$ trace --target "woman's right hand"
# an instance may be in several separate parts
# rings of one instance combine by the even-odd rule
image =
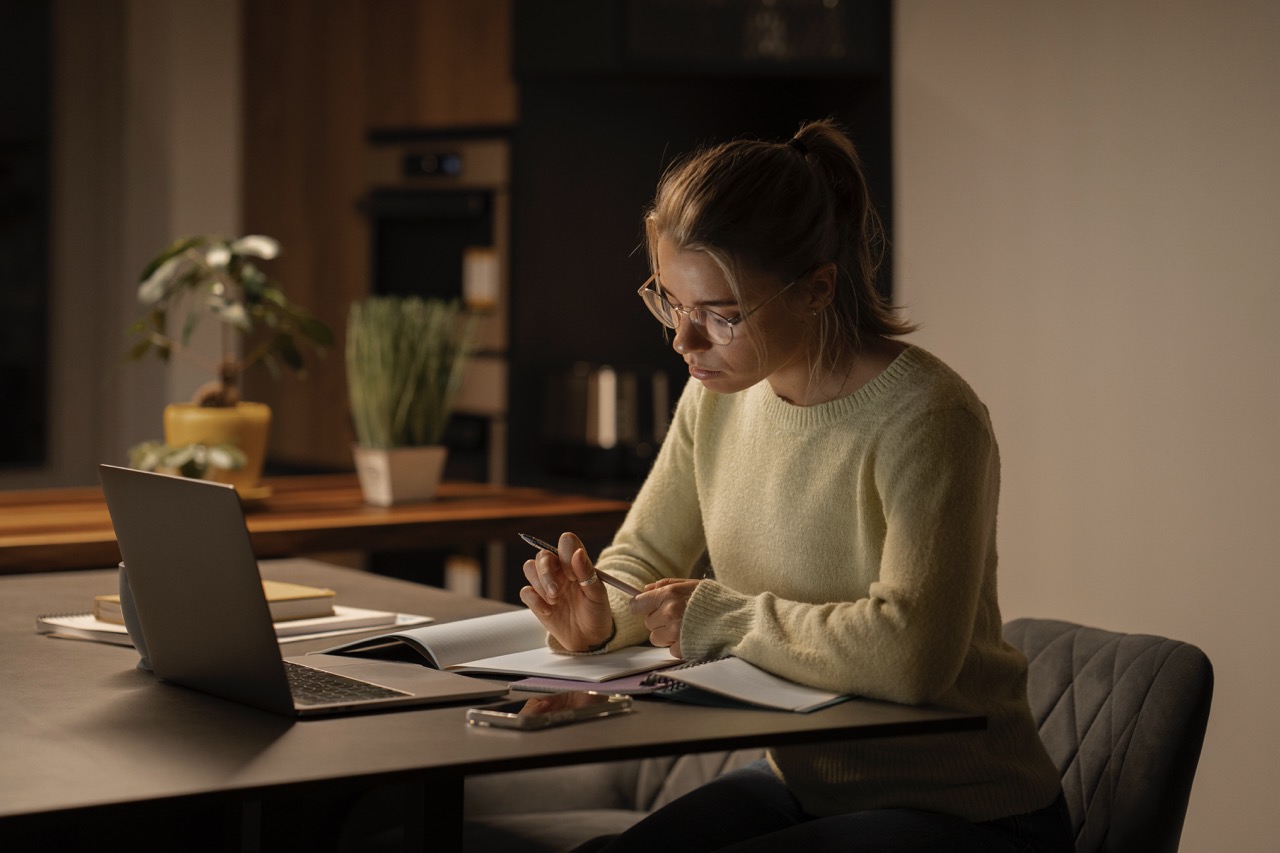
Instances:
[[[528,584],[519,591],[520,600],[527,606],[565,649],[571,651],[586,651],[607,641],[613,633],[613,618],[605,585],[599,581],[582,584],[595,576],[594,566],[577,536],[571,533],[563,533],[557,542],[558,552],[540,550],[535,558],[524,562],[523,571]]]

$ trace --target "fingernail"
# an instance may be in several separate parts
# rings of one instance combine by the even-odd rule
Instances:
[[[557,584],[552,581],[547,581],[544,586],[546,591],[549,595],[555,597],[558,593],[558,588]]]

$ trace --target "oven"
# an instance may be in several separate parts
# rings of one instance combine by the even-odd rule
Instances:
[[[367,190],[361,204],[369,227],[371,294],[459,299],[477,315],[475,345],[443,440],[449,451],[444,476],[450,480],[506,483],[508,463],[508,409],[510,205],[510,135],[504,130],[477,129],[440,131],[394,130],[371,132],[366,155]],[[502,543],[490,543],[480,552],[434,551],[382,552],[370,555],[369,568],[376,572],[439,585],[466,594],[504,598],[506,549]]]
[[[491,130],[432,131],[392,130],[371,132],[367,152],[367,190],[362,206],[368,221],[371,252],[371,292],[376,295],[412,295],[461,300],[478,315],[474,355],[470,360],[444,442],[450,448],[445,475],[448,479],[504,483],[507,475],[507,453],[510,200],[509,193],[510,155],[507,134]]]

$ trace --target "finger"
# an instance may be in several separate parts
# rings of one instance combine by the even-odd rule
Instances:
[[[679,638],[678,631],[669,626],[664,624],[658,628],[650,631],[650,641],[653,646],[664,648],[668,648],[675,645]]]
[[[570,565],[575,552],[585,547],[577,536],[571,532],[565,532],[560,535],[557,543],[559,556],[564,565]]]
[[[664,599],[659,595],[649,592],[647,587],[646,591],[631,598],[629,606],[630,612],[634,615],[646,617],[657,609]]]
[[[535,558],[536,573],[545,596],[548,600],[553,601],[557,598],[560,592],[560,581],[563,577],[563,570],[558,556],[551,551],[540,551]]]
[[[531,611],[536,615],[543,616],[550,616],[553,611],[549,604],[530,586],[524,586],[519,591],[518,595],[521,602]]]
[[[525,562],[522,567],[526,580],[533,589],[548,603],[553,603],[559,598],[557,594],[563,585],[564,572],[563,568],[558,566],[558,560],[552,553],[540,552],[539,556]],[[550,564],[546,563],[546,558],[550,558]],[[551,568],[548,572],[548,564]]]
[[[545,597],[545,592],[542,581],[537,570],[536,562],[533,558],[524,562],[522,567],[523,573],[527,582],[540,597]]]
[[[570,573],[574,580],[585,589],[595,585],[591,580],[596,574],[594,565],[584,548],[580,548],[573,553],[570,568]]]
[[[604,585],[596,574],[594,565],[583,548],[579,548],[573,555],[569,571],[570,578],[575,581],[585,599],[595,604],[607,604],[609,597]]]
[[[653,634],[661,631],[671,625],[671,622],[664,611],[658,610],[650,614],[644,621],[645,627]]]
[[[573,576],[580,582],[588,579],[594,574],[595,570],[593,563],[584,548],[580,547],[572,553],[570,564]]]

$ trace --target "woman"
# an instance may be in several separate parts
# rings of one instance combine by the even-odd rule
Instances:
[[[875,291],[883,233],[849,137],[831,122],[814,122],[785,144],[735,141],[696,154],[667,171],[644,221],[652,274],[639,293],[664,327],[691,374],[656,462],[625,522],[597,564],[646,590],[631,600],[595,582],[594,565],[572,533],[523,566],[528,583],[519,595],[565,651],[588,653],[648,641],[689,660],[732,654],[796,682],[877,699],[938,705],[987,715],[990,727],[982,732],[777,748],[764,765],[727,775],[648,817],[605,849],[650,851],[679,839],[682,849],[774,850],[838,838],[840,850],[1070,850],[1057,772],[1040,742],[1025,699],[1026,660],[1002,640],[996,585],[996,519],[1000,462],[987,411],[965,382],[936,357],[897,339],[911,331]],[[695,578],[695,568],[709,564],[710,577]]]

